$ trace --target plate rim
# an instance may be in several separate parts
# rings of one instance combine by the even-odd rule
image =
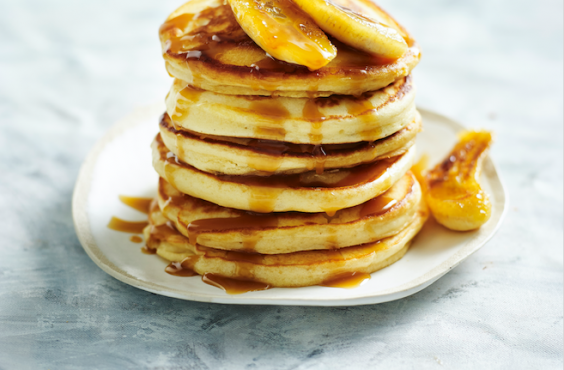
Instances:
[[[116,122],[95,144],[81,165],[74,188],[72,198],[72,215],[76,234],[82,247],[93,262],[106,273],[120,281],[134,287],[160,295],[186,300],[211,303],[230,304],[277,305],[322,306],[350,306],[382,303],[407,297],[424,289],[446,274],[484,246],[497,232],[503,223],[508,209],[508,194],[494,162],[488,154],[484,162],[484,170],[489,172],[488,178],[500,189],[499,195],[502,207],[497,223],[489,235],[472,240],[447,259],[422,275],[399,286],[381,291],[375,294],[348,298],[288,298],[266,297],[262,298],[226,295],[225,297],[198,293],[196,295],[159,284],[141,280],[121,269],[110,261],[100,249],[96,242],[90,226],[90,220],[87,207],[94,173],[98,158],[103,151],[113,140],[127,131],[141,124],[145,118],[165,109],[164,103],[155,103],[134,109],[131,113]],[[418,106],[417,108],[423,117],[428,116],[434,116],[439,120],[460,131],[466,129],[462,124],[439,113]],[[296,289],[294,288],[276,288],[280,289]]]

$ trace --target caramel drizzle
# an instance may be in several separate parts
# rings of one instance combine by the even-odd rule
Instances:
[[[271,286],[267,284],[261,282],[250,280],[242,280],[229,278],[221,276],[216,274],[211,273],[207,273],[202,276],[202,281],[207,284],[224,290],[227,294],[234,295],[250,292],[266,290],[271,288]]]
[[[198,237],[201,233],[213,231],[222,231],[238,229],[245,229],[243,244],[243,249],[249,251],[253,251],[257,243],[260,239],[247,230],[270,228],[276,228],[279,224],[279,219],[275,216],[245,214],[241,216],[229,218],[217,218],[203,219],[192,221],[187,227],[190,244],[197,245],[197,241]]]
[[[147,221],[135,222],[123,220],[114,216],[111,219],[107,226],[109,228],[113,230],[121,232],[138,234],[142,233],[144,228],[149,225]]]
[[[225,277],[214,273],[206,273],[200,277],[204,283],[224,290],[227,294],[236,295],[254,291],[258,291],[270,289],[270,285],[260,282],[252,280],[237,279]],[[171,275],[181,277],[190,277],[199,275],[192,269],[193,262],[191,258],[187,258],[181,262],[171,262],[165,267],[165,272]]]
[[[371,278],[370,274],[362,272],[348,272],[343,274],[340,274],[327,280],[320,284],[321,286],[328,287],[341,288],[350,289],[359,287],[363,283]]]
[[[135,197],[127,196],[123,195],[119,195],[119,198],[122,203],[143,213],[148,214],[151,203],[153,200],[153,198]]]

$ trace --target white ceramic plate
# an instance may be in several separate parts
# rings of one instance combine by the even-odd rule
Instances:
[[[84,162],[77,181],[73,198],[73,215],[77,234],[82,245],[89,256],[101,269],[122,282],[157,294],[189,300],[230,304],[260,304],[332,306],[373,304],[399,299],[415,293],[430,285],[483,246],[494,234],[502,221],[506,207],[506,194],[493,163],[488,157],[483,165],[482,184],[490,196],[493,207],[492,218],[478,231],[461,233],[450,231],[430,220],[416,238],[404,258],[391,266],[372,274],[372,278],[356,289],[343,289],[313,286],[304,288],[276,288],[265,291],[247,293],[240,295],[228,295],[221,290],[203,283],[199,277],[175,277],[164,272],[167,262],[155,255],[145,255],[140,252],[140,245],[130,242],[130,234],[122,233],[108,229],[107,225],[112,216],[133,221],[146,219],[145,215],[126,206],[119,201],[118,195],[153,197],[156,193],[157,176],[151,165],[150,143],[158,131],[159,117],[165,109],[162,103],[140,109],[114,126],[104,138],[100,140]],[[417,137],[418,152],[429,154],[432,165],[445,156],[456,141],[456,133],[463,129],[461,125],[433,112],[421,109],[425,130]]]

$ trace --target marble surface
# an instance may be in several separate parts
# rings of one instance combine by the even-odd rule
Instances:
[[[157,36],[158,25],[180,1],[0,0],[0,225],[0,369],[142,369],[340,369],[344,368],[455,369],[554,369],[562,367],[563,329],[563,140],[562,1],[554,0],[399,1],[385,0],[379,2],[412,31],[424,49],[424,57],[415,74],[419,88],[418,103],[474,127],[493,129],[498,137],[492,153],[507,187],[511,204],[504,226],[488,245],[429,288],[406,299],[379,305],[343,308],[232,306],[187,302],[158,296],[128,286],[105,274],[89,260],[75,236],[71,214],[71,196],[78,169],[90,148],[115,121],[140,105],[163,99],[170,82],[161,60]]]

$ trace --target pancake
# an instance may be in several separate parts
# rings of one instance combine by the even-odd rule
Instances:
[[[262,213],[295,211],[311,213],[324,212],[332,214],[338,210],[355,206],[365,202],[385,192],[409,170],[415,154],[415,146],[411,147],[405,154],[349,169],[339,169],[317,174],[313,171],[292,175],[253,176],[214,175],[199,170],[194,167],[179,161],[177,157],[165,147],[159,134],[153,143],[153,166],[158,174],[183,193],[226,207]]]
[[[326,98],[300,98],[245,96],[226,95],[195,89],[179,79],[175,81],[166,99],[167,111],[176,126],[197,132],[212,135],[272,140],[306,144],[349,143],[363,141],[373,141],[390,135],[411,123],[417,114],[414,101],[416,90],[412,77],[408,76],[400,79],[381,90],[368,92],[357,97],[336,95]]]
[[[331,169],[352,167],[362,164],[403,154],[415,143],[415,137],[421,129],[421,119],[418,113],[412,123],[390,136],[376,141],[345,144],[330,144],[318,146],[303,144],[295,144],[275,141],[204,135],[189,131],[175,128],[167,113],[161,117],[160,130],[162,139],[167,148],[177,156],[179,160],[205,172],[217,174],[242,175],[292,174],[315,170],[319,173]]]
[[[169,261],[182,262],[182,268],[190,269],[201,275],[212,274],[234,279],[249,280],[280,287],[296,287],[317,285],[342,274],[355,272],[360,273],[371,273],[398,261],[406,252],[412,239],[419,231],[428,217],[428,211],[424,202],[420,202],[417,211],[408,226],[393,236],[371,243],[339,249],[334,251],[307,251],[284,254],[267,255],[226,251],[189,244],[189,239],[179,233],[155,206],[149,216],[150,224],[144,231],[147,248],[155,250],[157,254]]]
[[[361,205],[338,211],[332,218],[323,213],[305,213],[293,212],[265,214],[252,213],[219,206],[181,193],[161,178],[157,198],[161,211],[166,218],[172,221],[179,232],[190,239],[191,244],[196,244],[217,249],[267,254],[280,254],[308,250],[330,250],[372,242],[395,234],[407,226],[413,217],[421,198],[421,190],[418,182],[411,173],[407,173],[385,193]]]
[[[356,95],[380,89],[409,74],[419,61],[420,53],[418,45],[405,30],[394,21],[394,26],[401,30],[409,48],[403,56],[396,60],[385,60],[354,49],[331,38],[331,42],[337,47],[337,57],[323,68],[313,71],[303,66],[287,63],[273,59],[253,41],[249,37],[238,24],[230,6],[222,0],[193,0],[184,4],[170,15],[160,29],[159,34],[166,67],[170,75],[198,88],[223,94],[304,97],[328,96],[333,94]],[[379,8],[369,0],[356,0],[354,10],[367,14]]]

